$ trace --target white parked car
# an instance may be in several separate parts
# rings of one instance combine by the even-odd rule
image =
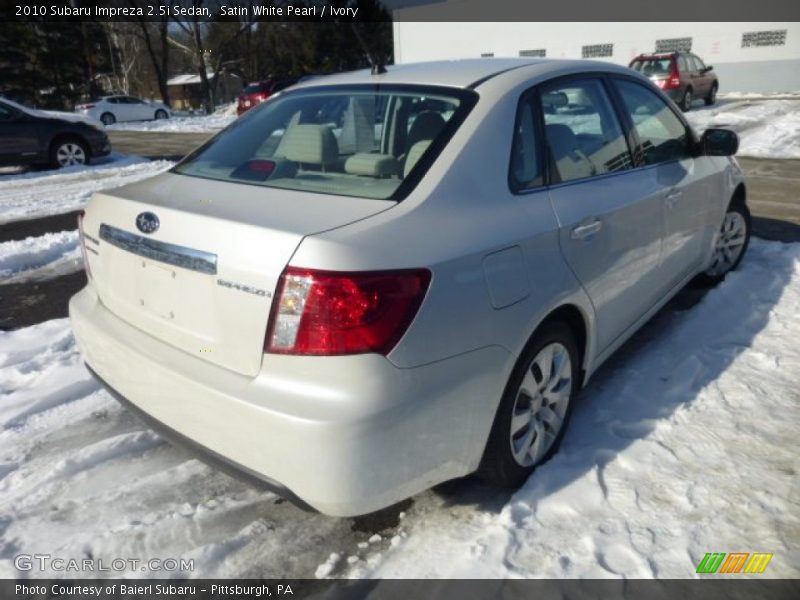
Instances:
[[[739,140],[734,132],[714,128],[697,137],[676,105],[643,75],[605,62],[516,59],[482,59],[393,66],[385,74],[347,73],[304,82],[248,112],[164,175],[93,195],[79,224],[90,283],[70,301],[71,323],[89,368],[120,398],[166,436],[318,510],[333,515],[357,515],[380,509],[443,481],[476,472],[501,485],[518,486],[558,448],[580,389],[598,367],[692,278],[719,281],[742,260],[751,232],[744,177],[734,158]]]
[[[89,116],[100,121],[105,125],[111,125],[117,122],[154,120],[166,119],[171,117],[171,110],[161,102],[148,102],[132,96],[117,95],[103,97],[97,100],[76,107],[76,112]]]

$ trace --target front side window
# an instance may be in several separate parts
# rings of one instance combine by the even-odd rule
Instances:
[[[621,79],[615,81],[624,105],[630,116],[639,138],[641,146],[640,150],[645,164],[654,164],[690,157],[690,138],[686,126],[662,99],[656,93],[637,83]]]
[[[381,199],[397,198],[407,192],[444,146],[477,99],[475,92],[434,87],[357,85],[304,89],[278,96],[245,115],[174,168],[179,174],[293,190]]]
[[[17,116],[17,112],[12,108],[0,103],[0,122],[13,120]]]
[[[693,55],[693,59],[696,67],[698,71],[702,71],[705,69],[705,65],[702,60],[698,57]]]
[[[554,173],[554,180],[567,181],[624,170],[632,167],[631,155],[621,127],[615,115],[610,101],[601,81],[596,79],[589,79],[544,86],[539,93],[545,126],[545,137]]]

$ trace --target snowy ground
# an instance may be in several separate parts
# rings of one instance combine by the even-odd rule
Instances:
[[[150,177],[169,168],[173,163],[166,161],[151,161],[135,156],[128,156],[114,152],[108,157],[88,166],[78,166],[42,172],[0,173],[0,225],[12,221],[39,217],[69,212],[83,207],[93,192],[118,186]]]
[[[775,553],[765,576],[800,577],[800,491],[796,483],[800,461],[800,345],[800,246],[754,240],[742,267],[694,307],[682,312],[664,311],[605,366],[582,395],[561,451],[512,497],[467,479],[418,495],[406,508],[402,520],[377,534],[357,521],[304,513],[266,493],[257,492],[201,464],[163,442],[103,392],[84,369],[66,319],[0,334],[0,576],[14,576],[11,557],[22,552],[75,558],[172,557],[196,559],[193,576],[564,577],[691,577],[705,552],[764,551]]]
[[[47,234],[36,237],[29,237],[23,240],[0,243],[0,284],[20,283],[41,281],[77,271],[84,267],[79,246],[78,232],[73,230]]]
[[[236,103],[231,103],[220,107],[212,115],[191,115],[184,113],[174,113],[172,118],[161,120],[118,123],[105,128],[111,131],[150,131],[173,132],[215,132],[227,126],[237,118],[236,109]]]
[[[695,106],[685,115],[695,129],[701,132],[708,127],[724,127],[736,131],[740,137],[740,145],[738,155],[761,158],[800,158],[800,97],[791,100],[789,96],[783,98],[773,99],[738,97],[728,95],[727,99],[720,99],[713,107]]]
[[[106,126],[107,131],[147,131],[170,132],[215,132],[224,128],[235,120],[237,116],[211,114],[213,115],[176,117],[160,120],[127,122]]]

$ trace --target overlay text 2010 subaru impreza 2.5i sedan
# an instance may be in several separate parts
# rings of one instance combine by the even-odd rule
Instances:
[[[698,139],[675,106],[645,78],[625,68],[595,61],[480,60],[393,66],[385,74],[351,73],[308,81],[250,111],[163,176],[94,195],[80,223],[89,284],[70,301],[71,322],[88,365],[114,394],[171,437],[326,514],[348,516],[380,509],[445,480],[476,472],[501,485],[517,486],[558,448],[578,391],[600,364],[691,278],[718,281],[739,262],[748,244],[750,223],[742,174],[733,157],[739,141],[732,132],[711,129]]]

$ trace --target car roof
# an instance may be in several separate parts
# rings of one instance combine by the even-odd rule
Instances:
[[[545,78],[550,72],[554,75],[569,67],[575,70],[596,71],[618,70],[617,66],[611,63],[601,61],[528,58],[476,58],[390,65],[386,67],[386,73],[374,75],[367,69],[330,75],[299,82],[292,89],[300,89],[331,85],[358,84],[406,84],[429,85],[463,88],[474,88],[482,83],[506,72],[525,69],[528,76]]]

